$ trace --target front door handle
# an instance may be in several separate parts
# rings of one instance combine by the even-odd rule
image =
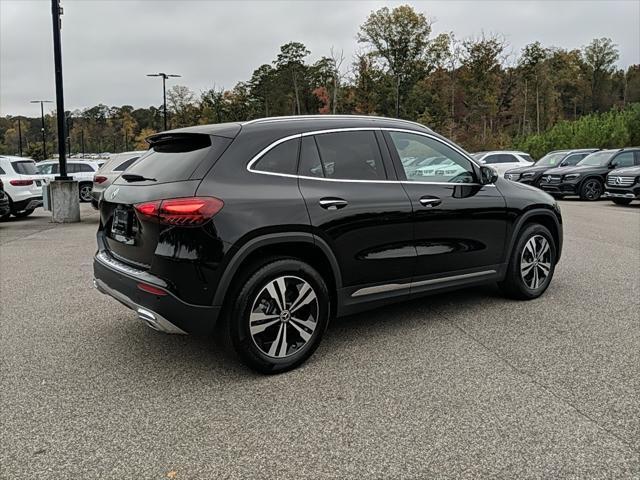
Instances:
[[[434,207],[440,204],[441,204],[441,199],[436,197],[428,196],[422,196],[419,201],[422,206],[427,207]]]
[[[346,200],[339,198],[330,198],[325,198],[319,199],[319,203],[322,208],[329,210],[336,210],[344,207],[348,205],[348,203]]]

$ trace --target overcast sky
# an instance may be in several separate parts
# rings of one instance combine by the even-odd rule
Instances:
[[[309,62],[329,53],[330,47],[343,49],[348,61],[359,47],[355,39],[359,27],[371,11],[385,5],[392,7],[401,3],[372,1],[335,2],[295,1],[248,1],[92,0],[63,0],[63,53],[66,110],[71,110],[99,104],[145,107],[161,103],[161,81],[144,74],[161,71],[183,75],[177,82],[198,92],[214,87],[232,88],[238,81],[248,80],[255,68],[274,59],[281,45],[290,41],[304,42],[312,53]],[[640,62],[640,0],[524,1],[404,1],[435,20],[434,33],[453,31],[460,39],[482,33],[502,33],[515,52],[526,44],[538,40],[546,46],[579,48],[595,37],[611,37],[620,49],[620,67]],[[38,116],[40,107],[28,103],[33,99],[55,99],[52,41],[52,26],[49,0],[0,0],[0,115],[17,114]]]

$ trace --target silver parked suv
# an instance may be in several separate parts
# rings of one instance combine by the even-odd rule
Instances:
[[[139,158],[147,152],[145,151],[131,151],[112,155],[110,159],[102,165],[93,178],[92,198],[90,203],[97,209],[99,203],[102,198],[103,192],[110,186],[112,182]]]

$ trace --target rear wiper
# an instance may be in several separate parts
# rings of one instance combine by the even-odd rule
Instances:
[[[128,182],[151,181],[158,181],[154,178],[148,178],[141,175],[135,174],[128,174],[126,173],[121,175],[123,179],[127,181]]]

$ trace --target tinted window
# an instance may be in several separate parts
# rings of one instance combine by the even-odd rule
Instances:
[[[258,160],[252,167],[252,169],[260,171],[285,174],[295,174],[296,170],[299,145],[299,138],[288,140],[277,145],[271,149]]]
[[[324,173],[325,178],[363,180],[381,180],[386,179],[386,174],[375,135],[374,131],[353,131],[322,134],[315,136]]]
[[[73,164],[69,164],[75,166],[75,172],[94,172],[94,170],[90,165],[81,163],[77,163]]]
[[[205,158],[213,164],[232,140],[226,138],[201,134],[166,134],[151,137],[151,149],[129,168],[128,173],[135,174],[154,179],[159,183],[164,182],[180,181],[189,179],[196,171]],[[207,173],[202,168],[199,172]]]
[[[11,163],[16,173],[26,175],[34,175],[38,173],[35,162],[33,161],[15,161]]]
[[[114,168],[114,171],[123,171],[125,170],[136,161],[139,157],[134,157],[127,160]]]
[[[483,159],[486,164],[511,163],[519,161],[513,156],[508,154],[495,154],[487,156]]]
[[[411,181],[436,182],[453,182],[470,183],[475,180],[472,164],[467,158],[443,143],[432,138],[421,135],[393,131],[389,134],[401,160],[406,177]],[[412,156],[424,159],[423,166],[405,165],[401,159]]]
[[[324,177],[324,173],[320,158],[314,137],[309,136],[302,138],[300,153],[300,164],[298,169],[299,175],[303,176],[318,177]]]
[[[59,172],[59,164],[56,163],[51,165],[51,174],[58,174]]]
[[[634,165],[634,157],[633,152],[624,152],[614,157],[613,164],[617,167],[629,167]]]
[[[67,173],[71,174],[72,173],[78,173],[77,164],[72,163],[67,165]]]
[[[0,174],[4,175],[5,173],[5,172],[0,166]]]
[[[534,162],[533,158],[528,154],[520,154],[521,157],[525,160],[529,162]]]

